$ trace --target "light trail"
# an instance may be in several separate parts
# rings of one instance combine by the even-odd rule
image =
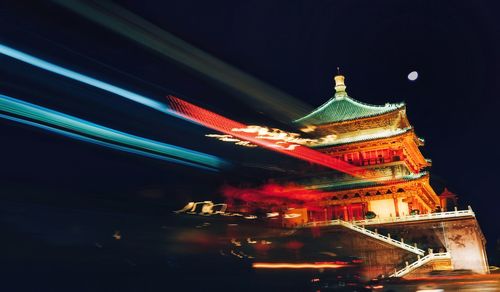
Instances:
[[[33,120],[51,125],[52,126],[46,126],[42,124],[25,121],[24,123],[55,132],[83,140],[89,142],[96,143],[94,138],[105,140],[98,143],[109,148],[111,143],[119,143],[123,145],[114,144],[113,148],[138,154],[145,155],[146,151],[150,151],[148,156],[156,158],[160,155],[166,155],[171,157],[162,156],[165,160],[206,169],[217,170],[228,164],[223,160],[211,155],[164,143],[133,135],[112,129],[81,119],[36,105],[0,94],[0,111],[5,112]],[[92,136],[93,138],[86,137],[81,135]],[[78,134],[71,133],[70,131],[78,132]],[[20,118],[14,121],[21,122]],[[135,148],[126,147],[122,145],[130,146]]]
[[[165,104],[144,96],[107,83],[77,72],[62,67],[30,55],[2,44],[0,44],[0,53],[18,60],[48,71],[86,84],[117,95],[178,118],[182,118],[205,126],[239,138],[281,153],[334,169],[356,176],[360,176],[363,170],[340,160],[298,144],[291,143],[286,141],[271,141],[258,139],[256,133],[237,132],[231,131],[235,129],[247,128],[248,126],[228,119],[221,116],[185,102],[175,97],[170,98],[173,107],[181,105],[181,108],[177,108],[174,111]],[[113,136],[121,136],[120,139],[125,138],[114,130],[108,129]],[[191,116],[185,111],[178,111],[183,107],[187,107],[190,111]],[[93,129],[94,133],[99,132],[99,126],[94,125]],[[197,118],[193,118],[193,114],[201,114]],[[176,148],[168,150],[176,152]],[[79,125],[88,128],[85,124]],[[145,148],[150,148],[150,144]],[[169,145],[171,148],[176,146]],[[145,139],[143,142],[148,143]]]
[[[90,20],[146,47],[180,64],[185,68],[188,68],[213,80],[225,90],[229,89],[231,94],[236,93],[235,97],[239,98],[249,106],[260,112],[267,113],[271,116],[286,123],[303,116],[312,110],[310,106],[274,87],[269,85],[229,64],[222,61],[190,44],[126,9],[109,1],[52,0],[60,5]]]
[[[323,269],[327,268],[332,269],[340,268],[349,266],[348,264],[331,262],[309,263],[263,263],[257,262],[259,263],[253,263],[251,267],[258,269]]]
[[[152,153],[110,143],[91,138],[81,135],[59,129],[38,123],[2,114],[0,114],[0,118],[39,128],[48,131],[68,137],[74,139],[98,145],[116,150],[122,151],[143,156],[151,158],[184,165],[204,169],[210,171],[218,171],[216,169],[193,163]]]
[[[69,69],[57,65],[33,56],[10,47],[2,44],[0,44],[0,54],[13,58],[17,60],[62,76],[100,89],[117,95],[159,111],[177,117],[168,107],[168,106],[151,98],[135,93],[119,87]]]
[[[167,98],[172,109],[185,118],[193,121],[211,129],[234,136],[238,138],[280,153],[307,161],[344,172],[357,177],[366,175],[366,171],[359,167],[354,166],[335,158],[302,145],[295,144],[281,140],[258,139],[258,133],[252,133],[233,131],[233,129],[237,129],[246,128],[247,126],[241,123],[232,120],[197,106],[173,96],[168,96]]]

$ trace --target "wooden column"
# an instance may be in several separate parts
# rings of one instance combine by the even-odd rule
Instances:
[[[344,211],[343,209],[344,213],[344,220],[347,221],[349,220],[348,212],[347,207],[345,204],[343,207]]]
[[[409,214],[407,215],[411,215],[410,214],[413,209],[414,200],[413,197],[408,197],[406,198],[408,205],[408,210]]]
[[[412,198],[412,209],[415,209],[419,211],[420,214],[422,210],[421,211],[420,205],[416,197],[415,196],[417,195],[413,195]]]
[[[399,213],[398,198],[395,196],[393,196],[393,200],[395,209],[396,217],[399,217]]]

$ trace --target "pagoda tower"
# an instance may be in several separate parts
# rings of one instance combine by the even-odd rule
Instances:
[[[425,141],[417,136],[407,117],[405,104],[370,105],[356,100],[347,94],[344,75],[336,75],[335,79],[335,94],[331,99],[307,115],[294,121],[307,137],[305,145],[357,167],[370,175],[356,176],[334,171],[304,170],[307,177],[298,179],[297,183],[328,193],[327,199],[317,203],[323,208],[308,211],[300,220],[292,219],[285,221],[285,227],[301,224],[305,227],[331,229],[342,234],[342,228],[347,228],[359,235],[339,235],[337,242],[355,236],[360,237],[346,245],[351,254],[357,254],[371,262],[366,267],[366,274],[371,276],[382,274],[392,277],[419,277],[433,270],[469,269],[477,273],[489,273],[488,264],[485,248],[486,241],[470,205],[467,210],[457,210],[456,195],[446,190],[439,197],[430,185],[428,169],[432,162],[423,156],[419,149]],[[380,242],[378,248],[375,243],[364,244],[374,238]],[[396,256],[397,249],[405,251]],[[295,208],[288,212],[299,213]],[[414,249],[406,243],[413,243]],[[387,235],[378,234],[385,231]],[[396,242],[392,237],[400,239]]]
[[[319,189],[332,193],[330,199],[321,203],[327,210],[327,216],[331,219],[358,220],[364,219],[366,214],[381,218],[430,213],[439,208],[440,200],[429,183],[429,174],[424,170],[431,165],[430,160],[424,158],[418,147],[424,146],[424,140],[418,137],[407,119],[405,103],[396,104],[372,105],[358,101],[347,94],[343,75],[335,75],[335,96],[312,112],[294,122],[302,126],[304,131],[313,139],[318,142],[310,146],[319,151],[366,170],[371,174],[369,179],[363,179],[341,174],[321,178],[316,185]]]
[[[308,259],[331,259],[331,254],[341,257],[357,257],[363,262],[362,273],[367,280],[377,276],[415,278],[427,276],[431,271],[464,270],[482,274],[490,273],[485,245],[486,241],[472,208],[457,210],[456,195],[447,190],[438,196],[430,185],[428,169],[432,162],[423,156],[419,149],[425,141],[417,136],[407,117],[405,104],[370,105],[356,100],[347,94],[344,76],[338,74],[335,78],[335,95],[308,115],[293,121],[305,134],[278,132],[293,138],[294,143],[309,147],[349,164],[355,169],[349,174],[313,164],[296,167],[293,177],[279,177],[277,181],[290,182],[308,190],[319,190],[320,197],[308,196],[308,204],[266,204],[265,200],[254,203],[262,209],[255,215],[253,206],[245,205],[231,207],[237,212],[242,223],[261,217],[269,226],[291,228],[292,232],[278,232],[278,228],[266,229],[260,234],[250,236],[269,242],[303,242],[307,247],[295,251],[293,256]],[[196,213],[196,204],[205,206],[199,213],[204,216],[212,215],[231,216],[235,214],[225,214],[226,203],[221,211],[213,211],[214,204],[209,201],[196,203],[192,202],[179,212]],[[230,237],[250,241],[247,229],[236,230]],[[266,253],[255,253],[256,259],[266,262],[270,260],[282,262],[282,258],[276,259]]]

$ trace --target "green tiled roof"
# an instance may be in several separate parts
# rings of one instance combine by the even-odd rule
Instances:
[[[382,106],[371,105],[360,102],[346,95],[337,95],[329,100],[324,104],[309,114],[293,122],[308,125],[316,125],[332,123],[357,119],[379,115],[404,107],[404,103],[396,104],[390,104],[388,103]]]

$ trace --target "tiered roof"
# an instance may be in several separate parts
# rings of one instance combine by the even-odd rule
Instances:
[[[335,87],[336,91],[335,96],[309,114],[293,122],[308,125],[318,125],[334,123],[376,116],[397,110],[404,107],[404,103],[396,104],[392,104],[388,103],[382,106],[366,104],[349,97],[345,91],[344,76],[339,75],[335,77],[336,85]]]
[[[382,106],[372,105],[360,102],[348,96],[344,97],[339,97],[335,96],[329,100],[324,104],[309,114],[299,119],[294,122],[309,125],[317,125],[333,123],[346,121],[375,116],[390,112],[404,107],[404,103],[396,104],[390,104],[388,103]]]
[[[321,151],[333,156],[346,158],[345,154],[383,150],[389,150],[402,151],[386,160],[382,158],[381,162],[367,165],[363,163],[362,167],[373,169],[374,176],[369,179],[335,179],[321,183],[315,183],[315,187],[327,192],[341,193],[345,191],[344,197],[349,193],[364,189],[377,189],[389,185],[393,188],[404,185],[404,186],[419,190],[418,197],[431,209],[439,202],[438,198],[429,183],[429,174],[420,170],[430,165],[430,161],[425,160],[418,148],[425,141],[417,137],[407,118],[405,103],[387,103],[383,105],[371,105],[356,100],[348,96],[344,82],[344,76],[339,75],[335,77],[335,96],[312,112],[294,122],[305,127],[301,130],[320,142],[311,147],[322,148]],[[402,160],[408,174],[396,175],[401,164]]]

